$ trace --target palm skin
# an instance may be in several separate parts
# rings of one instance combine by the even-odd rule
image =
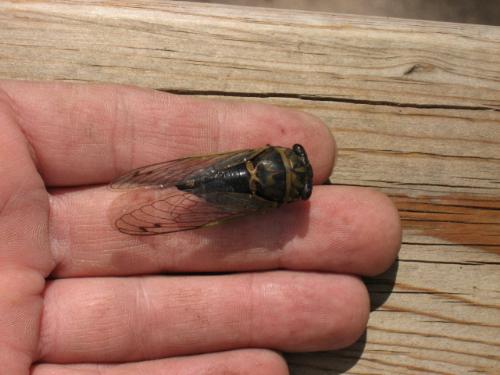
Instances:
[[[120,234],[109,222],[108,208],[114,196],[104,185],[120,173],[138,166],[185,156],[273,144],[288,146],[300,142],[308,151],[315,173],[315,183],[322,183],[330,173],[335,157],[335,143],[326,127],[316,117],[268,105],[200,100],[129,87],[106,85],[78,85],[5,81],[0,82],[0,239],[0,362],[4,374],[182,374],[288,374],[285,362],[275,351],[304,351],[337,349],[353,343],[365,329],[369,311],[368,293],[358,276],[379,274],[393,262],[399,248],[401,232],[397,212],[388,198],[374,191],[355,187],[316,186],[310,201],[291,204],[260,217],[246,218],[215,227],[163,236],[141,238]]]

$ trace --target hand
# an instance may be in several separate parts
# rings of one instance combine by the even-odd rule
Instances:
[[[338,186],[316,186],[310,201],[290,204],[262,216],[250,217],[206,229],[145,238],[123,235],[110,225],[108,214],[111,196],[105,185],[116,175],[138,166],[186,156],[274,144],[288,146],[299,141],[308,150],[317,185],[327,179],[334,163],[335,143],[327,128],[313,116],[265,105],[204,100],[127,87],[18,82],[0,82],[0,352],[1,374],[63,375],[82,374],[218,374],[222,373],[287,375],[288,371],[282,357],[270,350],[307,351],[334,349],[350,345],[365,331],[370,306],[366,288],[356,275],[375,275],[385,270],[394,260],[400,244],[400,227],[397,212],[387,196],[362,188]]]

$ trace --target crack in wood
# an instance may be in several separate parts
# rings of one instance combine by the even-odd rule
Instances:
[[[454,243],[438,243],[418,242],[414,242],[402,241],[402,244],[408,246],[428,246],[449,247],[463,246],[476,247],[499,247],[500,245],[491,244],[473,243],[462,243],[458,244]]]
[[[431,260],[427,261],[428,260],[408,259],[399,259],[399,262],[406,263],[412,263],[433,264],[453,265],[468,266],[473,266],[494,265],[499,265],[500,263],[500,262],[490,262],[480,261],[460,262],[438,261]]]
[[[257,93],[232,91],[210,90],[176,89],[160,88],[155,88],[159,91],[175,94],[182,95],[213,96],[233,97],[256,98],[270,98],[293,99],[312,101],[337,102],[354,104],[384,106],[401,107],[424,109],[466,110],[475,111],[495,111],[500,112],[500,108],[496,108],[488,106],[449,105],[445,104],[433,104],[405,103],[389,101],[344,98],[332,96],[314,95],[291,93],[267,92]]]
[[[410,218],[403,217],[402,216],[401,221],[418,222],[441,223],[461,224],[472,225],[489,225],[494,226],[498,224],[494,222],[491,222],[481,221],[479,222],[464,221],[454,220],[448,220],[444,219],[442,220],[438,219],[424,218],[416,218],[414,217]],[[404,212],[403,210],[399,210],[399,212]]]

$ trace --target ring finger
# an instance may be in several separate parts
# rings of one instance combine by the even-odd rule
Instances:
[[[59,279],[48,284],[45,295],[45,306],[41,328],[41,348],[40,359],[45,362],[59,363],[135,361],[181,355],[254,347],[293,351],[308,351],[338,348],[351,344],[363,331],[367,320],[369,308],[367,292],[362,282],[353,276],[281,271],[262,273],[251,273],[216,276],[158,276],[123,278],[93,278]]]

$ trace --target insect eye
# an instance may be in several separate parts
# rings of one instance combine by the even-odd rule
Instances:
[[[312,182],[308,180],[307,180],[301,193],[301,197],[304,201],[305,200],[309,199],[312,193]]]
[[[307,158],[305,150],[302,145],[298,144],[294,144],[292,148],[294,152],[295,153],[302,159],[306,159],[307,161]]]
[[[299,144],[296,144],[291,148],[298,157],[300,159],[304,166],[308,166],[309,165],[309,161],[305,150],[303,146]]]
[[[300,161],[305,168],[304,181],[304,185],[300,195],[303,200],[307,200],[311,196],[313,183],[312,182],[313,174],[311,165],[310,164],[305,150],[302,145],[296,144],[291,148],[297,156]]]

